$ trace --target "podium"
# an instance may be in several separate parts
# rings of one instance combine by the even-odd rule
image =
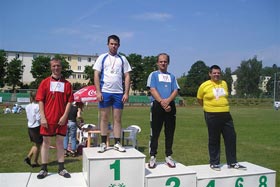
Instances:
[[[248,187],[275,187],[276,177],[276,172],[272,170],[247,162],[240,162],[240,164],[246,166],[248,170],[227,169],[227,165],[223,165],[220,171],[215,171],[210,169],[209,165],[203,165],[187,166],[196,172],[197,180],[197,187],[243,187],[241,186]]]
[[[145,163],[145,155],[133,148],[126,148],[126,152],[122,153],[115,150],[110,146],[107,151],[103,153],[98,153],[99,148],[97,146],[92,148],[83,148],[83,174],[88,187],[110,187],[114,186],[137,187],[144,187]]]
[[[170,186],[187,187],[196,187],[196,172],[180,163],[176,163],[176,168],[170,168],[164,163],[157,163],[157,164],[156,168],[152,169],[148,169],[148,164],[146,164],[145,175],[145,187],[161,187]]]
[[[271,170],[248,162],[240,162],[240,164],[246,166],[248,170],[229,169],[226,164],[221,167],[221,171],[217,171],[210,169],[209,164],[203,165],[185,166],[182,164],[177,162],[175,168],[169,168],[164,162],[158,162],[156,168],[152,169],[148,168],[148,163],[145,163],[146,156],[137,150],[131,147],[126,147],[126,152],[122,153],[115,150],[111,147],[105,153],[98,153],[99,147],[83,148],[83,175],[87,185],[87,187],[172,187],[243,187],[276,187],[276,171]]]

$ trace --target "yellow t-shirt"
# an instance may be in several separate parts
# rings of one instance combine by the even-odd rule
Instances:
[[[224,81],[219,81],[219,83],[216,83],[210,80],[208,80],[201,84],[198,90],[197,94],[197,98],[203,100],[203,107],[204,111],[209,112],[229,112],[229,105],[227,97],[228,97],[228,90],[227,83]]]

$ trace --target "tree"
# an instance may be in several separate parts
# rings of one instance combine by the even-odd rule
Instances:
[[[142,61],[142,57],[141,55],[133,54],[129,54],[131,55],[127,56],[127,60],[128,60],[132,69],[130,76],[131,80],[131,88],[133,91],[138,90],[139,90],[139,84],[142,80],[143,78],[141,75],[144,70],[143,68]]]
[[[84,72],[86,75],[85,79],[88,80],[89,79],[88,85],[93,85],[94,83],[94,73],[93,66],[91,66],[87,65],[86,67],[85,65],[85,69]]]
[[[229,95],[231,93],[232,89],[232,84],[233,80],[231,76],[232,75],[231,68],[227,67],[225,70],[225,72],[222,72],[222,76],[224,81],[227,82],[228,88]]]
[[[72,86],[73,90],[78,90],[82,88],[83,86],[81,83],[77,82],[75,83],[73,83]]]
[[[17,58],[15,58],[9,63],[8,63],[7,67],[6,82],[8,86],[12,86],[13,93],[15,91],[15,87],[18,86],[19,86],[23,83],[21,81],[24,69],[24,67],[26,66],[22,65],[22,61]]]
[[[257,97],[260,95],[261,91],[259,88],[259,84],[262,67],[262,61],[258,61],[256,56],[246,61],[242,61],[240,66],[238,67],[236,71],[237,79],[237,95],[241,96],[242,97]]]
[[[185,72],[181,77],[177,79],[177,81],[180,87],[180,95],[182,96],[186,96],[187,94],[186,84],[187,80],[187,75],[186,77]]]
[[[209,71],[209,67],[205,65],[206,64],[202,61],[200,60],[196,62],[191,66],[191,67],[186,78],[187,81],[185,83],[184,88],[186,88],[187,95],[189,96],[196,97],[197,91],[200,84],[209,79],[208,73]]]
[[[274,92],[274,88],[275,74],[277,75],[276,77],[276,81],[279,82],[280,80],[280,67],[277,67],[276,63],[275,65],[274,63],[272,67],[267,67],[263,68],[262,72],[262,76],[269,76],[271,77],[267,83],[266,87],[267,91],[266,95],[271,97],[272,95],[273,97]]]
[[[30,84],[30,87],[33,88],[38,88],[39,85],[42,80],[47,77],[51,75],[50,66],[50,57],[48,56],[39,56],[33,60],[32,63],[31,71],[30,72],[35,80]]]
[[[51,57],[47,56],[39,56],[33,60],[32,63],[31,71],[30,71],[35,81],[32,82],[30,86],[32,88],[37,88],[42,80],[51,75],[50,64]],[[59,55],[55,55],[55,58],[60,59],[62,64],[62,74],[64,78],[68,78],[73,72],[73,71],[69,69],[69,64],[65,59],[65,58]]]
[[[132,90],[136,91],[137,90],[142,91],[146,90],[146,84],[149,74],[156,69],[156,57],[154,56],[150,56],[142,58],[142,56],[137,54],[130,54],[130,55],[126,57],[130,64],[132,69],[131,76],[131,86]]]
[[[5,86],[5,82],[4,79],[5,81],[6,70],[7,64],[8,62],[5,51],[4,50],[0,50],[0,87],[4,87]]]

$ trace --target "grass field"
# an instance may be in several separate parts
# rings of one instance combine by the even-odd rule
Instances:
[[[239,107],[235,106],[231,108],[231,112],[234,119],[237,136],[237,151],[238,161],[245,161],[277,171],[277,184],[280,184],[279,174],[280,170],[280,111],[275,111],[272,107],[254,106],[249,106]],[[185,165],[193,165],[208,164],[207,137],[207,131],[203,117],[203,113],[200,107],[192,106],[194,107],[187,106],[183,107],[177,107],[177,123],[173,151],[174,151],[173,158],[177,161]],[[27,154],[31,145],[27,133],[27,126],[25,113],[21,114],[6,114],[0,113],[0,137],[1,147],[0,172],[38,172],[40,168],[29,168],[23,161]],[[142,153],[148,156],[148,146],[150,129],[149,120],[149,106],[128,106],[124,109],[123,118],[123,128],[133,124],[138,125],[143,129],[138,135],[139,149]],[[66,158],[66,168],[71,172],[82,172],[82,156],[73,158]],[[86,123],[97,124],[97,110],[95,105],[86,108],[83,115]],[[50,149],[49,172],[57,172],[57,167],[55,149]],[[157,160],[163,161],[164,157],[164,137],[162,132],[159,145]],[[222,144],[221,162],[225,164],[225,157],[224,148]]]

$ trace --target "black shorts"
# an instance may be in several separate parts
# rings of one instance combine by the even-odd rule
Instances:
[[[30,139],[30,141],[38,144],[42,144],[43,140],[43,138],[40,134],[40,126],[33,128],[28,128],[28,132]]]

